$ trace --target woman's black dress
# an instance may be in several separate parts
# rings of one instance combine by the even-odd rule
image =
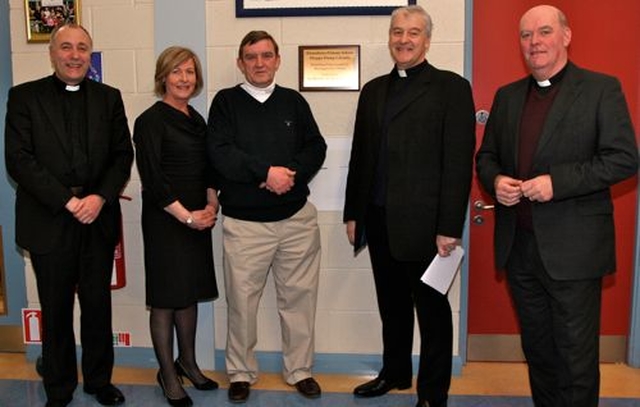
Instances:
[[[218,295],[213,258],[211,229],[200,231],[192,229],[162,209],[177,200],[190,211],[203,209],[207,203],[206,189],[213,186],[213,169],[208,165],[206,145],[206,121],[189,105],[190,117],[159,100],[138,117],[135,123],[133,137],[136,147],[136,162],[142,183],[142,226],[144,246],[146,305],[156,308],[183,308],[202,300],[215,299]]]

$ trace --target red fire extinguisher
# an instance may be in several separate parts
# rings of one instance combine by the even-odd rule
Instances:
[[[111,283],[110,287],[113,290],[119,289],[125,287],[126,283],[126,273],[124,252],[123,229],[123,222],[121,214],[120,223],[120,232],[119,239],[116,245],[114,252],[114,262]],[[131,201],[133,198],[126,196],[120,196],[120,199]]]

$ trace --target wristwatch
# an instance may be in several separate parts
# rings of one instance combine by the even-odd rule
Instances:
[[[186,220],[185,219],[185,224],[189,226],[191,226],[194,222],[194,220],[192,216],[190,214]]]

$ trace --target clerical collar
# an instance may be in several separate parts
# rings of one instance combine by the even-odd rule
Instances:
[[[404,78],[409,77],[423,70],[427,66],[427,62],[425,59],[424,61],[417,65],[405,70],[406,69],[398,69],[396,66],[395,69],[394,69],[397,75],[397,77]]]
[[[551,85],[551,81],[548,79],[541,81],[536,81],[536,82],[538,86],[543,88],[550,87]]]
[[[532,80],[537,89],[543,89],[548,88],[560,82],[564,76],[567,68],[566,64],[560,71],[550,78],[542,81],[539,81],[532,77]]]
[[[273,92],[275,88],[275,80],[271,84],[266,87],[262,88],[258,87],[247,82],[241,83],[241,88],[245,90],[247,93],[260,102],[263,103],[270,97]]]
[[[79,84],[75,85],[70,85],[66,83],[59,78],[54,74],[53,77],[57,88],[62,91],[75,92],[79,91],[81,89],[84,82],[84,78]]]

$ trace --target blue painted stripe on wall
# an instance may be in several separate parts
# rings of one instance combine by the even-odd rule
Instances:
[[[0,145],[0,196],[2,197],[0,207],[0,224],[2,228],[3,251],[6,291],[9,295],[7,297],[7,304],[8,314],[0,317],[0,325],[22,325],[21,314],[21,309],[27,306],[25,275],[24,270],[24,261],[19,250],[15,244],[15,218],[14,214],[15,190],[6,172],[4,156],[4,141],[6,106],[8,93],[13,81],[12,74],[10,39],[10,9],[8,1],[0,1],[0,59],[2,63],[0,69],[0,131],[2,141]],[[47,64],[47,60],[43,60],[42,64]]]
[[[375,354],[364,354],[320,353],[315,355],[313,370],[315,373],[332,374],[363,375],[375,375],[381,370],[381,355]],[[115,348],[115,362],[117,366],[127,366],[139,368],[159,368],[152,348],[133,347],[123,348]],[[282,372],[282,352],[268,352],[258,351],[256,355],[261,372],[276,373]],[[216,369],[206,368],[208,370],[225,371],[225,351],[217,348],[214,356]],[[28,345],[27,350],[27,360],[35,362],[41,354],[41,345]],[[462,372],[463,360],[459,357],[454,357],[452,361],[453,376],[459,376]],[[417,375],[418,356],[413,356],[414,375]],[[77,347],[76,351],[79,361],[81,356],[81,348]],[[207,355],[199,354],[199,358]]]
[[[206,41],[206,0],[156,0],[154,4],[155,47],[155,54],[159,55],[166,47],[177,45],[188,47],[198,55],[203,70],[204,90],[200,95],[192,99],[190,103],[203,117],[207,118],[207,64]],[[198,334],[196,341],[196,351],[200,366],[205,369],[212,369],[216,367],[212,351],[214,344],[213,337],[215,339],[213,306],[211,302],[199,304],[198,313],[199,313]]]

